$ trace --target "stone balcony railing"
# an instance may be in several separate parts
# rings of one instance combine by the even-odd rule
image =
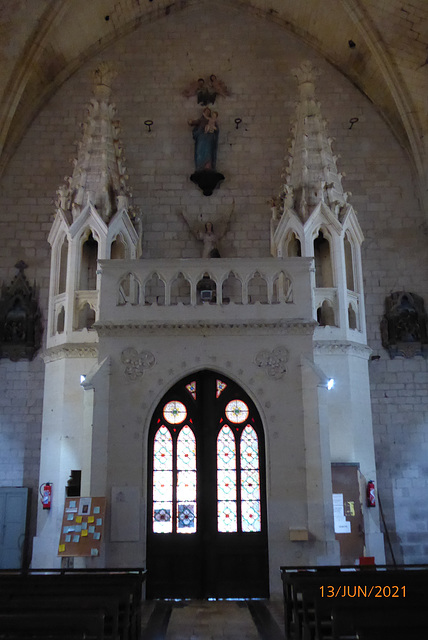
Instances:
[[[217,259],[123,260],[103,260],[99,262],[100,284],[99,307],[95,327],[142,325],[155,326],[213,324],[239,325],[265,323],[313,322],[313,314],[310,271],[312,267],[312,258],[295,258],[231,259],[221,258]]]

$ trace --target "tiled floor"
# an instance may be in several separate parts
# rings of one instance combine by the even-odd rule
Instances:
[[[267,601],[159,601],[153,602],[147,601],[143,607],[143,640],[283,640],[282,608],[280,603]]]

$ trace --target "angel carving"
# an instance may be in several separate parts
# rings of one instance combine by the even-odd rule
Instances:
[[[214,104],[217,96],[226,97],[230,95],[230,92],[223,81],[219,79],[215,74],[211,74],[207,83],[204,78],[200,78],[192,82],[183,90],[182,95],[187,98],[196,96],[198,104],[205,106],[209,104]]]
[[[235,202],[234,200],[231,209],[226,218],[217,222],[216,223],[216,230],[215,232],[213,222],[207,221],[202,228],[202,217],[200,223],[199,228],[195,228],[191,226],[181,211],[179,211],[179,214],[182,218],[195,238],[203,243],[202,254],[202,258],[221,258],[218,244],[225,235],[228,230],[229,224],[235,208]]]

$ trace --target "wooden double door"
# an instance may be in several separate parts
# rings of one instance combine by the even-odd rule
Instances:
[[[210,598],[265,597],[269,596],[265,476],[265,446],[261,421],[253,402],[235,382],[212,371],[204,371],[180,381],[164,396],[154,413],[149,433],[148,462],[149,475],[148,480],[147,598]]]

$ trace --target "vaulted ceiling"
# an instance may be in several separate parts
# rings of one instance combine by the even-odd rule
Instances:
[[[226,6],[236,12],[250,12],[265,21],[272,21],[302,39],[345,75],[374,103],[412,159],[424,201],[427,193],[428,175],[428,0],[212,0],[220,11]],[[67,78],[86,60],[143,23],[172,18],[175,12],[182,11],[191,5],[203,5],[207,0],[12,0],[0,0],[0,173],[4,169],[30,123],[46,101]]]

